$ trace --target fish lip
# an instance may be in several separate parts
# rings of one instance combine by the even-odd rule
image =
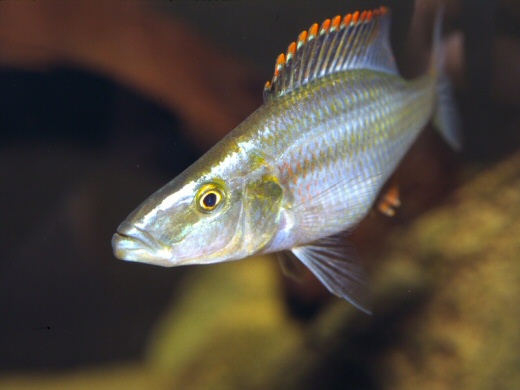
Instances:
[[[169,259],[169,251],[166,245],[159,241],[151,234],[147,231],[125,221],[118,227],[116,232],[112,238],[112,246],[115,257],[121,260],[149,263],[165,266],[170,266],[172,265]]]
[[[117,234],[123,238],[134,240],[138,241],[146,246],[150,249],[155,250],[159,250],[164,249],[164,245],[152,235],[147,231],[125,221],[117,229]]]

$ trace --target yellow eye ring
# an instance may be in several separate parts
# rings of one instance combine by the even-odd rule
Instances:
[[[209,188],[202,188],[199,192],[198,200],[197,204],[201,212],[210,212],[216,209],[221,203],[223,198],[223,194],[218,188],[214,186],[210,186]]]

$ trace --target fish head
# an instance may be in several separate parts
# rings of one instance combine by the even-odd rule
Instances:
[[[241,211],[240,199],[241,191],[235,185],[233,180],[227,182],[218,178],[210,178],[206,176],[195,178],[185,172],[159,190],[138,207],[118,228],[112,240],[112,244],[115,256],[120,259],[169,266],[207,263],[221,261],[226,253],[237,251],[240,244],[240,237],[236,237]]]
[[[155,193],[133,212],[118,228],[112,239],[112,244],[115,256],[120,259],[166,266],[213,263],[241,259],[253,253],[273,237],[279,212],[278,207],[281,194],[281,190],[277,183],[265,178],[249,181],[240,176],[227,180],[217,177],[190,178],[190,175],[182,174]]]

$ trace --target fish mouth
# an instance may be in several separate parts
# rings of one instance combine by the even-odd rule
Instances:
[[[121,260],[154,264],[164,266],[172,266],[171,256],[167,246],[162,243],[145,230],[137,227],[129,222],[125,221],[117,228],[117,232],[112,236],[112,246],[115,257]]]

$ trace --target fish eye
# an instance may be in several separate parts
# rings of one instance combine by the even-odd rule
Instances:
[[[197,203],[199,210],[206,213],[211,212],[217,208],[221,203],[223,198],[223,194],[221,190],[217,186],[213,185],[206,185],[199,190],[197,198],[198,198]]]

